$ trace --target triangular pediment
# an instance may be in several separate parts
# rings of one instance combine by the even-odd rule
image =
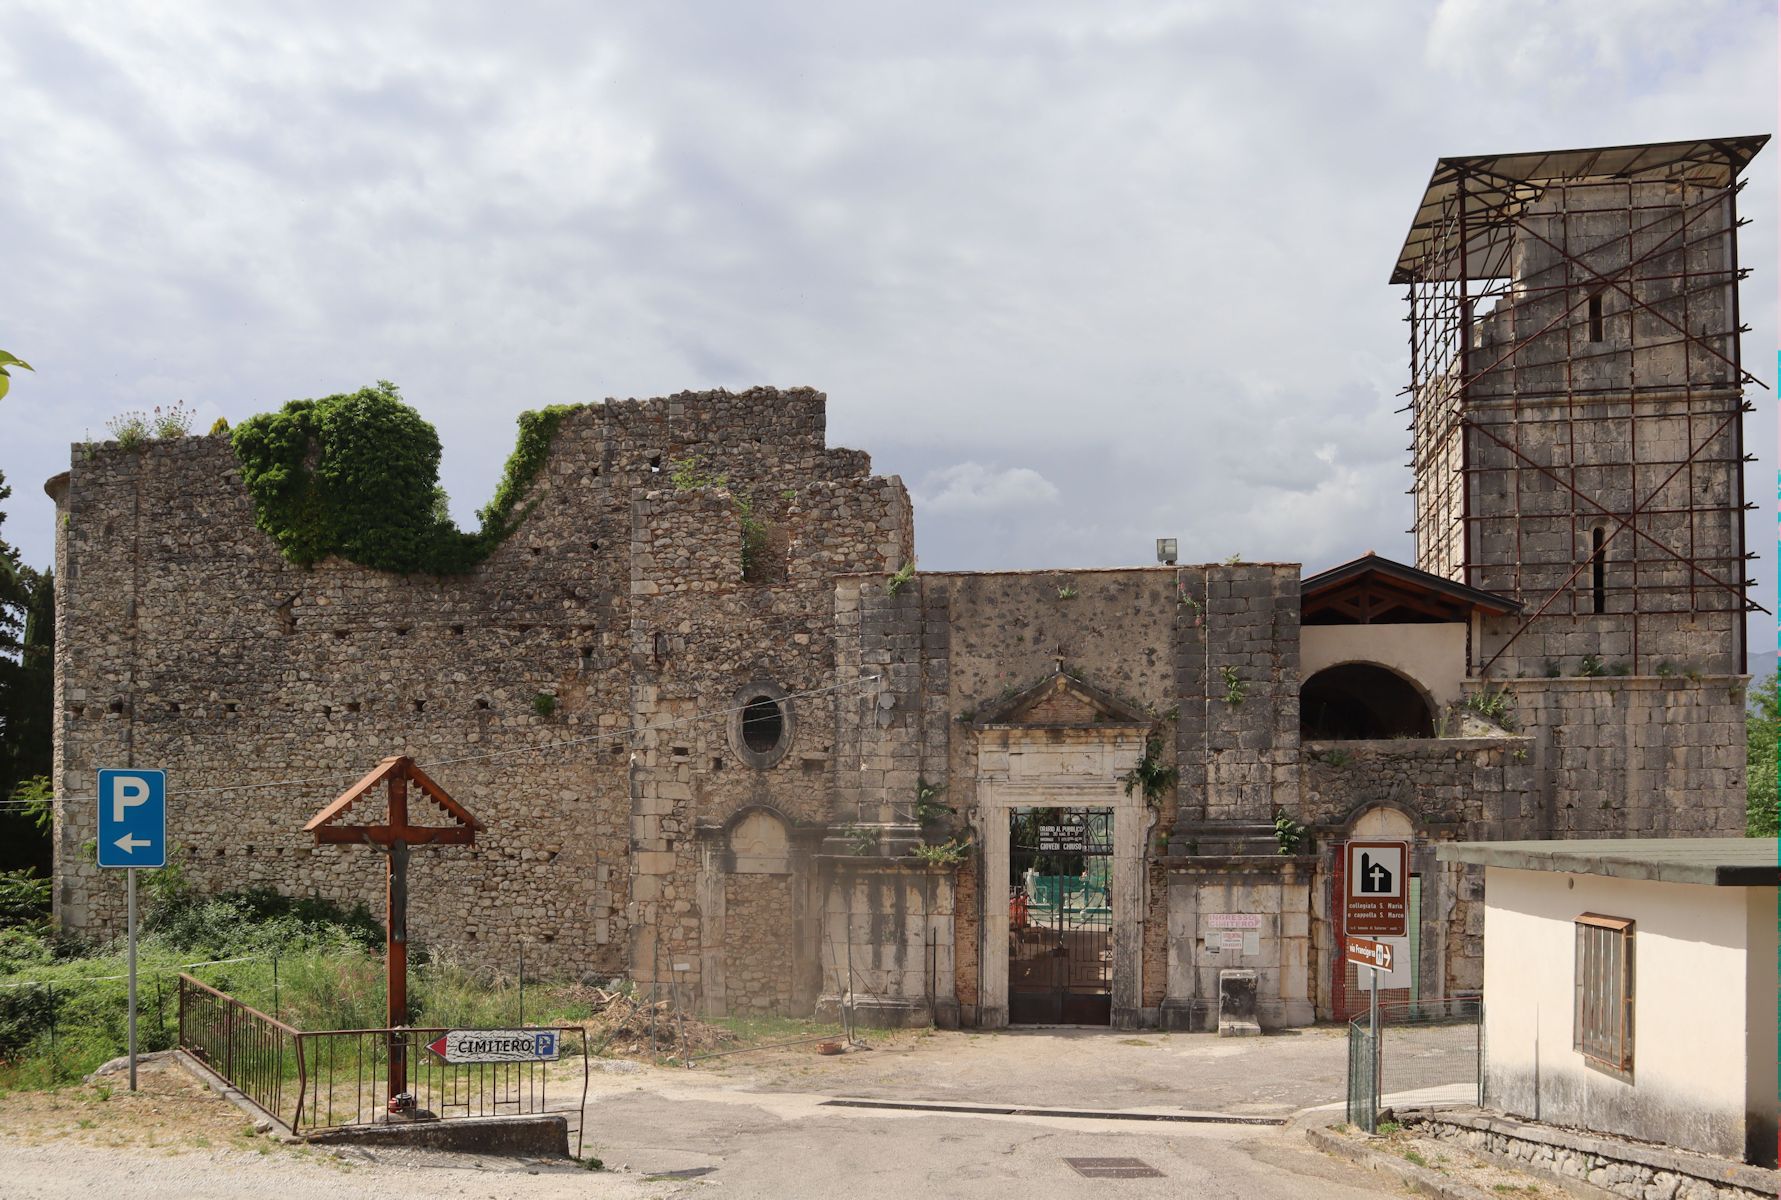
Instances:
[[[1060,670],[1028,688],[980,713],[975,723],[981,727],[998,726],[1061,727],[1124,725],[1149,726],[1154,719],[1134,706],[1066,672]]]

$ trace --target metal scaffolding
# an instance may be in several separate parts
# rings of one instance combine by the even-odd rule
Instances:
[[[1741,368],[1737,284],[1749,273],[1737,261],[1739,174],[1768,140],[1761,136],[1593,149],[1441,159],[1432,176],[1390,281],[1407,287],[1411,377],[1409,399],[1417,567],[1524,603],[1523,620],[1479,669],[1484,674],[1541,617],[1624,614],[1630,623],[1633,672],[1641,668],[1640,626],[1654,615],[1763,611],[1747,594],[1743,479],[1743,387],[1767,385]],[[1744,620],[1735,615],[1738,671],[1745,668]]]

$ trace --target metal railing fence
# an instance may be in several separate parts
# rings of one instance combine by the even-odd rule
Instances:
[[[1426,998],[1381,1004],[1377,1037],[1373,1034],[1367,1013],[1348,1022],[1347,1121],[1370,1133],[1377,1131],[1378,1114],[1388,1098],[1419,1104],[1483,1104],[1484,1052],[1482,1000],[1476,996]]]
[[[303,1031],[274,1019],[183,973],[179,982],[179,1046],[241,1092],[248,1100],[298,1134],[390,1121],[392,1089],[403,1095],[402,1119],[418,1120],[546,1114],[553,1094],[570,1099],[552,1090],[551,1061],[451,1064],[426,1047],[448,1031],[444,1026]],[[563,1111],[575,1116],[577,1156],[582,1145],[581,1112],[585,1106],[590,1072],[588,1035],[582,1026],[527,1026],[558,1031],[565,1056],[581,1056],[580,1104]],[[557,1088],[573,1088],[573,1079],[559,1072]]]
[[[178,1010],[179,1046],[241,1092],[248,1100],[295,1131],[300,1112],[304,1070],[299,1031],[182,972],[179,977]]]

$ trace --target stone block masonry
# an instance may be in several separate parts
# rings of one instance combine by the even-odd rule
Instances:
[[[711,699],[678,674],[699,606],[730,605],[760,615],[753,632],[733,631],[722,652],[772,639],[826,659],[831,559],[892,569],[908,556],[909,508],[899,483],[870,479],[865,455],[825,447],[825,398],[815,391],[762,389],[604,403],[568,414],[525,501],[530,515],[475,572],[448,578],[394,576],[333,559],[298,569],[258,530],[227,439],[198,437],[127,450],[111,443],[75,448],[71,469],[48,485],[57,505],[56,917],[63,928],[103,936],[122,924],[122,880],[92,866],[94,772],[103,765],[163,766],[169,771],[171,844],[200,890],[263,886],[382,910],[382,873],[367,850],[313,846],[298,830],[310,814],[387,753],[409,753],[489,826],[475,850],[446,859],[417,851],[411,870],[411,919],[418,941],[472,963],[508,970],[524,938],[529,971],[610,976],[630,969],[635,871],[682,863],[676,821],[690,834],[696,774],[675,750],[697,744],[705,767],[724,743],[699,721],[673,733],[649,727],[706,711]],[[672,495],[672,464],[691,455],[762,507],[786,581],[743,594],[735,505],[714,494]],[[707,533],[657,546],[634,535],[649,495]],[[760,663],[713,655],[732,680],[721,700]],[[828,672],[785,670],[790,686],[826,684]],[[820,806],[802,795],[786,805],[816,817]],[[867,497],[877,506],[860,521],[849,508]],[[688,903],[668,874],[669,905]],[[659,633],[670,668],[654,669]]]
[[[1301,744],[1301,620],[1306,618],[1297,563],[1228,563],[1084,570],[914,573],[913,511],[900,480],[873,475],[864,453],[826,448],[821,394],[756,388],[595,405],[566,414],[509,538],[461,577],[401,577],[333,559],[298,569],[256,528],[231,448],[220,438],[83,449],[49,488],[58,505],[56,916],[64,928],[103,936],[121,925],[121,882],[92,866],[94,772],[101,766],[166,767],[175,850],[199,890],[264,887],[382,910],[382,871],[369,850],[311,845],[299,831],[310,815],[386,754],[407,753],[488,825],[474,850],[413,858],[411,914],[417,940],[474,966],[511,970],[520,944],[537,974],[630,978],[713,1015],[851,1010],[860,1021],[1002,1024],[1010,1019],[1009,934],[1017,929],[1010,814],[1070,806],[1112,813],[1106,973],[1112,1023],[1204,1027],[1224,969],[1255,971],[1260,1024],[1291,1026],[1344,1011],[1355,989],[1339,958],[1341,843],[1358,835],[1410,838],[1421,903],[1414,977],[1422,997],[1470,992],[1480,985],[1482,878],[1433,858],[1441,840],[1734,832],[1743,813],[1742,683],[1718,614],[1663,608],[1686,588],[1680,576],[1644,589],[1646,642],[1681,656],[1654,674],[1603,673],[1633,634],[1617,613],[1541,617],[1525,645],[1558,656],[1556,677],[1520,650],[1487,674],[1480,656],[1513,637],[1516,616],[1447,617],[1446,712],[1428,711],[1434,737]],[[1464,697],[1483,691],[1508,728],[1466,714]],[[1371,663],[1432,696],[1414,668]]]

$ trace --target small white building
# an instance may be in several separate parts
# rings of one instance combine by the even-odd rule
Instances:
[[[1458,843],[1438,847],[1440,861],[1481,865],[1485,868],[1484,1089],[1486,1106],[1516,1116],[1589,1131],[1638,1139],[1774,1167],[1777,1143],[1777,840],[1705,838]]]

